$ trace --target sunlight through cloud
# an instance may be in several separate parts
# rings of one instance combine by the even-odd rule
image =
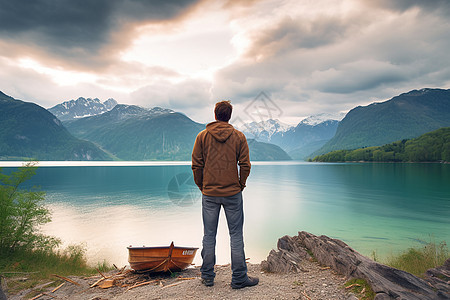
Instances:
[[[75,85],[79,83],[93,82],[99,77],[93,74],[81,72],[71,71],[65,70],[61,68],[48,67],[41,64],[37,61],[30,58],[23,58],[18,60],[18,65],[23,68],[31,69],[38,73],[47,75],[57,84],[61,86],[66,86]]]

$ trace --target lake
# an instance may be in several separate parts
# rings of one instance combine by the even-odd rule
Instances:
[[[450,164],[343,163],[337,164],[294,162],[254,162],[244,195],[245,225],[244,229],[246,254],[254,264],[266,258],[270,250],[276,247],[277,239],[285,234],[292,235],[303,230],[319,235],[323,234],[342,240],[361,253],[368,256],[374,251],[381,257],[431,241],[450,241]],[[193,182],[189,162],[94,162],[90,163],[42,162],[36,176],[26,185],[38,185],[46,194],[46,200],[52,211],[53,221],[42,228],[44,232],[61,238],[65,245],[82,242],[87,248],[87,255],[90,262],[106,260],[119,266],[127,264],[127,245],[142,246],[169,245],[172,240],[176,245],[201,247],[202,232],[201,209],[201,195]],[[230,261],[228,232],[223,212],[218,226],[217,263],[222,264]],[[201,260],[199,251],[194,262],[200,264]],[[7,173],[13,167],[6,167]]]

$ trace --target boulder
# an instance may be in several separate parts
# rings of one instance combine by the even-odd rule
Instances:
[[[261,266],[262,270],[275,273],[282,273],[297,272],[302,271],[301,265],[301,261],[310,257],[310,256],[304,248],[298,246],[298,244],[294,241],[292,237],[288,236],[284,236],[278,240],[277,247],[279,251],[272,250],[269,254],[267,261],[262,261]]]
[[[426,279],[434,286],[439,288],[440,289],[444,289],[449,287],[450,283],[450,258],[448,259],[447,259],[443,266],[441,266],[427,270],[426,274]]]
[[[309,257],[308,251],[322,265],[327,266],[350,279],[355,278],[363,278],[369,283],[376,294],[375,300],[394,299],[414,300],[433,299],[450,299],[450,291],[449,284],[442,275],[448,273],[450,262],[439,268],[429,270],[429,274],[426,281],[411,274],[376,262],[362,255],[340,240],[330,238],[326,236],[317,236],[303,231],[292,237],[286,236],[279,239],[277,247],[278,251],[272,250],[266,260],[261,265],[264,271],[283,273],[301,270],[301,260]]]

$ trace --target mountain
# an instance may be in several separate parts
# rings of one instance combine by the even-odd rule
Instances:
[[[40,106],[35,104],[17,100],[0,92],[0,159],[22,159],[31,158],[41,160],[110,160],[110,157],[90,142],[80,140],[72,136],[55,116]]]
[[[269,119],[264,121],[256,122],[245,123],[241,125],[236,127],[236,128],[244,133],[248,139],[254,139],[258,141],[266,142],[270,142],[273,135],[276,134],[285,132],[291,128],[292,126],[283,123],[276,119]]]
[[[275,134],[272,138],[271,142],[279,146],[289,152],[295,150],[297,151],[305,146],[320,142],[324,143],[333,137],[336,131],[339,121],[335,120],[328,120],[322,122],[315,125],[311,125],[307,123],[302,121],[295,127],[290,128],[289,130],[281,134]]]
[[[64,121],[96,115],[104,113],[111,110],[117,105],[117,101],[111,98],[102,103],[98,98],[93,99],[81,97],[75,100],[66,101],[53,107],[48,109],[52,113],[62,121]]]
[[[304,145],[294,149],[290,151],[288,151],[288,153],[292,159],[297,160],[307,160],[311,155],[313,153],[325,145],[329,140],[330,139],[326,139],[324,140],[320,140],[308,143]]]
[[[197,134],[205,128],[204,124],[196,123],[183,114],[157,107],[150,109],[146,109],[138,106],[118,104],[113,110],[99,115],[65,122],[66,127],[76,136],[94,142],[113,155],[120,159],[127,160],[190,160],[193,146]],[[249,144],[252,160],[285,160],[290,158],[283,150],[276,146],[268,144],[255,142]]]
[[[322,113],[310,116],[302,120],[299,124],[314,126],[315,126],[330,120],[335,121],[340,121],[345,117],[346,113],[338,112],[340,113],[333,113],[335,114],[329,113]]]
[[[316,155],[326,153],[333,150],[352,149],[362,147],[377,146],[393,142],[398,140],[414,138],[420,135],[442,127],[446,127],[450,126],[450,90],[438,89],[427,89],[415,90],[402,94],[382,103],[374,103],[364,107],[359,106],[351,110],[340,123],[337,129],[335,136],[314,154]]]
[[[195,122],[184,115],[171,110],[159,108],[147,109],[133,105],[126,105],[118,104],[112,110],[99,115],[65,122],[66,127],[77,137],[89,140],[99,145],[104,149],[120,159],[127,160],[189,160],[196,135],[203,129],[204,125]]]
[[[106,132],[106,131],[116,129],[120,131],[120,126],[127,121],[131,119],[129,122],[133,122],[133,119],[137,121],[143,118],[149,118],[163,114],[174,113],[174,111],[157,107],[151,109],[147,109],[139,106],[133,105],[117,104],[112,110],[102,114],[90,117],[87,117],[73,120],[65,121],[63,123],[71,133],[78,137],[90,140],[96,140],[95,135],[97,131]],[[131,131],[130,134],[134,134]]]
[[[338,150],[330,152],[326,154],[314,157],[314,161],[325,162],[361,161],[392,162],[441,162],[443,161],[450,162],[450,127],[445,127],[422,135],[417,138],[409,140],[404,140],[380,146],[376,146],[367,148],[361,148],[354,150]]]
[[[253,161],[266,161],[289,160],[293,159],[282,149],[278,146],[269,143],[259,142],[253,139],[248,139],[248,142],[250,154],[250,159]]]
[[[275,136],[273,140],[274,143],[287,150],[289,155],[294,159],[299,160],[305,160],[310,154],[319,149],[335,135],[339,122],[339,120],[328,119],[315,116],[311,116],[303,120],[295,127],[285,132],[283,136]],[[325,116],[325,113],[320,116]]]
[[[327,141],[333,137],[336,131],[339,121],[346,115],[342,113],[335,114],[331,114],[321,113],[323,114],[314,115],[304,119],[296,126],[287,125],[277,120],[270,119],[265,121],[246,123],[237,128],[242,131],[248,139],[254,139],[261,142],[271,143],[280,147],[289,153],[292,158],[301,160],[324,145]]]

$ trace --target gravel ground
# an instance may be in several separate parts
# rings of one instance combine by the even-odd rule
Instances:
[[[216,279],[213,287],[207,287],[202,284],[200,278],[200,272],[198,267],[188,269],[182,272],[170,275],[153,275],[129,273],[115,282],[115,286],[104,289],[97,287],[89,287],[101,278],[100,276],[87,278],[77,277],[69,277],[80,285],[67,282],[55,292],[50,291],[55,287],[49,288],[42,287],[45,294],[37,299],[86,299],[90,300],[113,299],[129,300],[134,299],[289,299],[356,300],[357,298],[343,287],[345,280],[341,275],[335,274],[332,270],[323,268],[314,262],[304,261],[301,266],[302,271],[298,273],[284,274],[277,274],[261,272],[260,264],[248,264],[248,275],[259,277],[260,281],[257,286],[244,288],[239,290],[233,290],[230,285],[231,279],[231,269],[229,265],[223,266],[216,266]],[[24,291],[18,295],[12,296],[8,299],[29,299],[32,297],[26,296],[29,291]],[[136,283],[153,281],[149,284],[129,289],[128,288]],[[116,270],[107,275],[117,274]]]

